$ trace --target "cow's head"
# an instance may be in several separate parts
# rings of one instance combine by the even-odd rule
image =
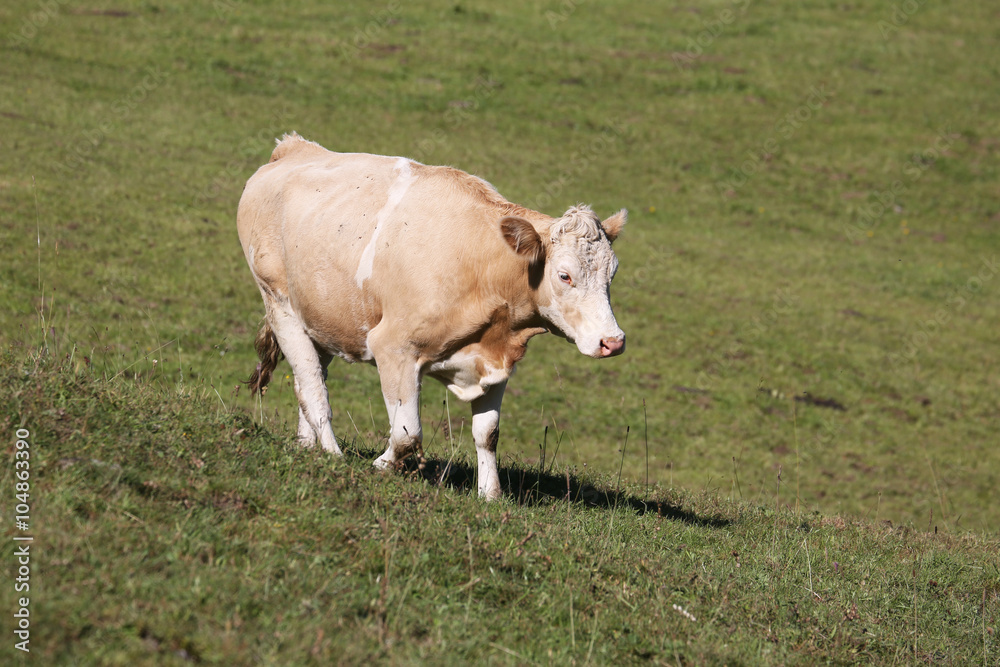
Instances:
[[[618,262],[611,245],[621,231],[628,217],[624,209],[602,222],[587,206],[576,206],[554,221],[542,235],[525,219],[509,216],[501,221],[501,230],[511,248],[526,259],[533,270],[540,273],[537,288],[540,315],[560,334],[576,344],[581,353],[596,358],[613,356],[624,352],[625,335],[617,323],[610,305],[610,283],[617,270]]]

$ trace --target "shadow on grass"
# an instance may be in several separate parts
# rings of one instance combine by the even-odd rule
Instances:
[[[645,500],[617,490],[601,489],[568,473],[560,474],[514,465],[499,465],[498,471],[504,495],[521,505],[533,506],[558,502],[567,502],[600,509],[628,507],[640,515],[649,513],[696,526],[720,528],[730,525],[730,521],[722,518],[700,516],[685,509],[677,503],[664,500]],[[410,456],[396,464],[402,473],[418,476],[433,486],[445,485],[469,493],[477,493],[475,469],[468,464],[434,457],[425,457],[421,466],[417,457]],[[373,460],[377,453],[351,448],[350,453]]]

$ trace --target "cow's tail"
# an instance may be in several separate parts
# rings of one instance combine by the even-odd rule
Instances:
[[[256,337],[255,346],[259,360],[255,369],[247,382],[251,394],[263,394],[272,376],[273,372],[283,355],[275,335],[269,323],[265,319]]]

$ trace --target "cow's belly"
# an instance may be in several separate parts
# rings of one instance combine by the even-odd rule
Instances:
[[[381,314],[377,304],[362,299],[356,294],[350,294],[337,299],[317,300],[296,303],[297,310],[307,333],[320,350],[331,356],[336,356],[351,362],[374,362],[372,353],[367,343],[367,338],[370,331],[379,321]]]
[[[485,357],[469,350],[463,349],[445,360],[432,363],[426,370],[426,374],[442,382],[462,401],[471,401],[483,395],[488,388],[506,381],[514,369],[496,365]]]

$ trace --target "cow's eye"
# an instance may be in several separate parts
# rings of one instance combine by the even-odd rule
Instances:
[[[560,280],[569,285],[573,284],[572,280],[568,273],[564,272],[558,272],[558,276]]]

